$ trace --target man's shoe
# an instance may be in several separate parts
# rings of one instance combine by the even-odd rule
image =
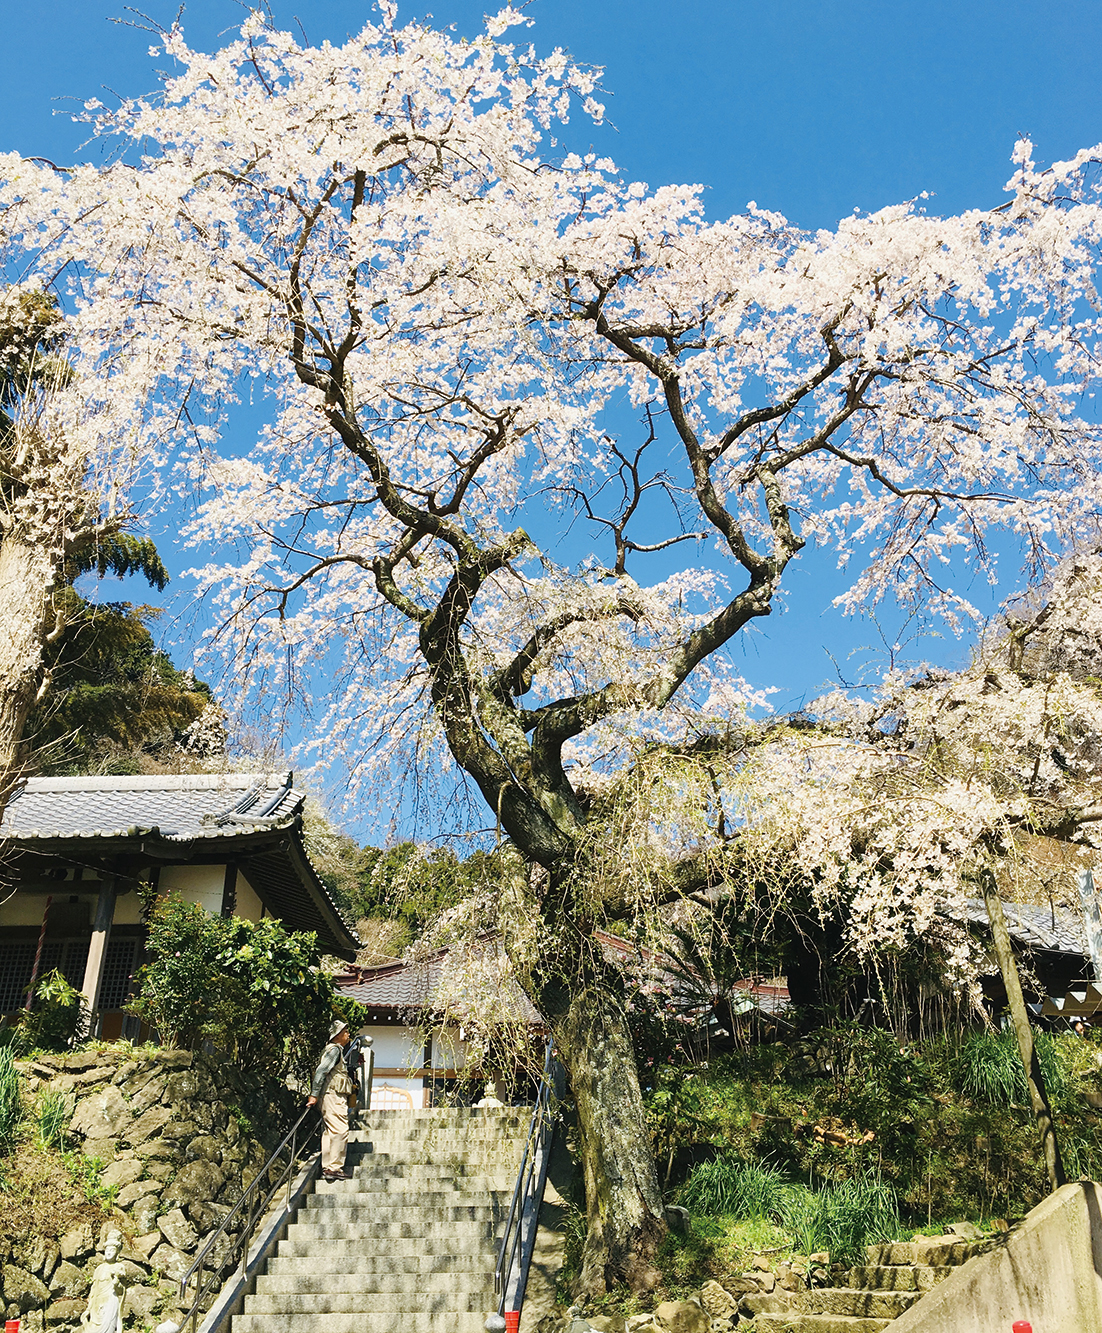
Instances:
[[[322,1174],[323,1179],[330,1181],[348,1180],[353,1178],[351,1173],[342,1170],[336,1171],[323,1171]]]

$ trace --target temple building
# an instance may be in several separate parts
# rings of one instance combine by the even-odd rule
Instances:
[[[106,1039],[140,1036],[137,1020],[123,1012],[134,974],[143,960],[147,916],[154,897],[173,893],[212,912],[253,921],[276,916],[289,931],[316,931],[322,951],[351,962],[358,945],[310,861],[303,842],[304,793],[295,789],[291,772],[276,774],[245,774],[32,778],[12,794],[0,825],[5,854],[0,889],[0,1013],[8,1017],[24,1007],[31,981],[57,968],[84,994],[94,1033]]]

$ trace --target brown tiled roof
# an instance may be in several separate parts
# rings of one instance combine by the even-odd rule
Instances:
[[[460,1017],[465,1009],[462,987],[450,994],[444,994],[446,954],[442,952],[425,960],[412,962],[397,962],[377,967],[357,968],[337,979],[336,984],[343,993],[375,1010],[387,1011],[399,1016],[410,1011],[441,1011],[446,1009]],[[502,1019],[542,1027],[544,1021],[517,983],[509,978],[496,995]],[[489,944],[486,962],[496,970],[500,960],[499,945]]]

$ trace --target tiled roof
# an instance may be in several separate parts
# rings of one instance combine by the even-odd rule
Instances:
[[[468,999],[472,985],[481,989],[483,984],[478,980],[480,964],[477,955],[464,959],[466,966],[448,967],[448,954],[439,954],[425,961],[392,963],[381,967],[358,969],[358,979],[342,978],[336,982],[343,993],[372,1008],[396,1011],[400,1015],[407,1011],[448,1009],[453,1015],[460,1016],[467,1010],[487,1011],[485,996]],[[506,1021],[521,1021],[534,1026],[542,1026],[544,1021],[511,975],[502,977],[500,947],[494,943],[485,950],[484,965],[494,987],[494,1018]]]
[[[290,822],[300,809],[305,796],[291,786],[292,774],[288,772],[277,774],[245,774],[32,778],[11,796],[0,824],[0,837],[24,840],[51,838],[108,838],[157,833],[162,839],[184,841],[253,832]]]
[[[1003,907],[1010,936],[1028,946],[1064,954],[1085,956],[1089,953],[1086,932],[1079,913],[1059,908],[1016,903],[1003,900]],[[972,923],[983,926],[989,925],[986,907],[981,899],[969,901],[965,918]]]

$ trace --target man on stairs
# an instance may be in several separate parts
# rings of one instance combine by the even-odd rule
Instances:
[[[349,1131],[348,1122],[349,1101],[355,1094],[354,1085],[345,1068],[343,1049],[349,1042],[350,1033],[346,1022],[338,1020],[332,1024],[329,1034],[329,1043],[325,1048],[313,1077],[307,1106],[315,1106],[320,1100],[324,1131],[322,1138],[322,1177],[331,1181],[353,1178],[344,1168]]]

